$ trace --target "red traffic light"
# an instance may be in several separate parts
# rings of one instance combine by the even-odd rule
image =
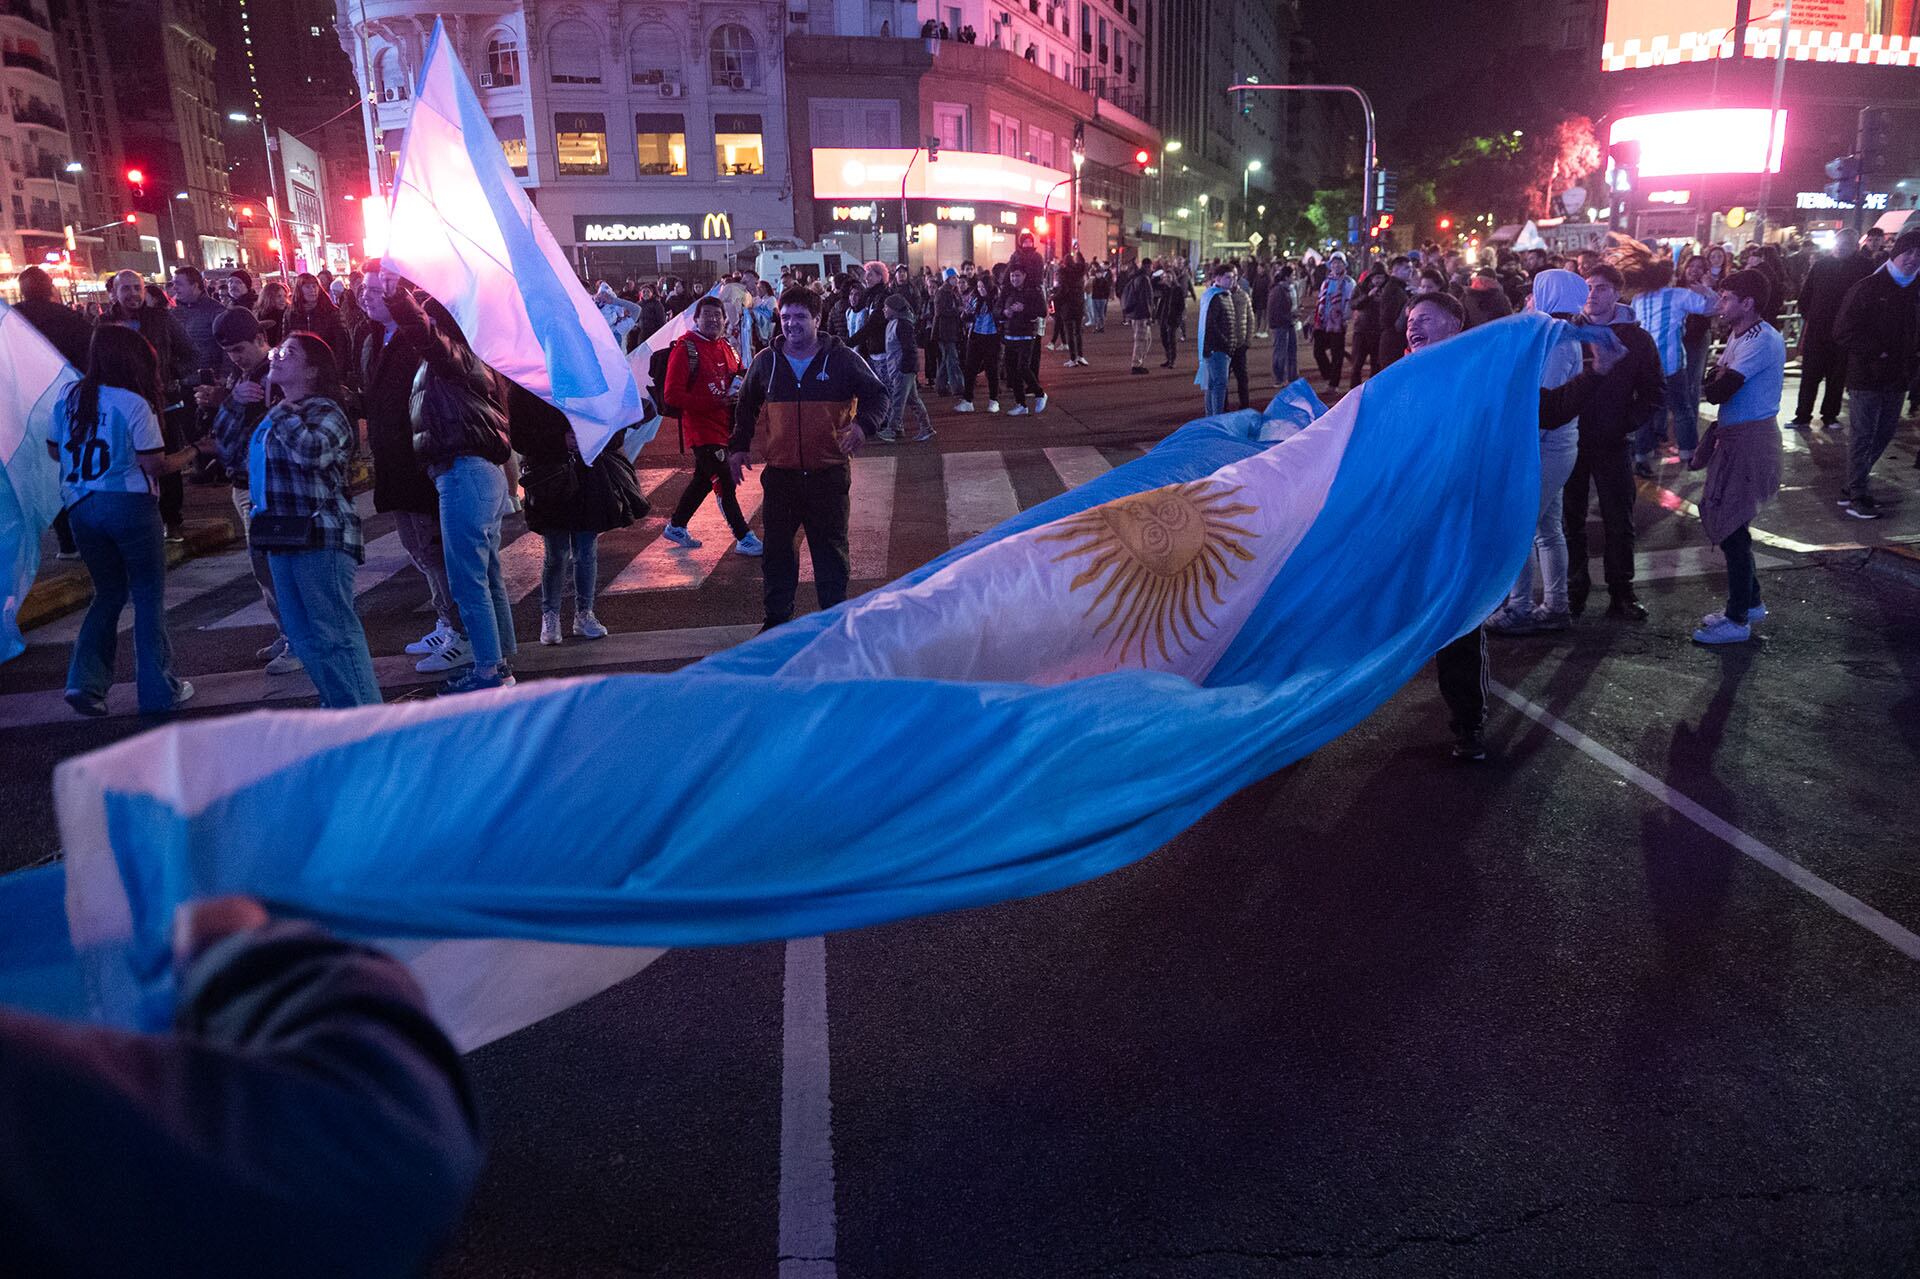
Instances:
[[[1051,228],[1049,219],[1043,218],[1036,218],[1033,223],[1032,230],[1037,237],[1043,238],[1050,234]]]
[[[144,185],[144,172],[140,168],[131,167],[126,170],[125,177],[129,184],[138,187]]]
[[[239,210],[239,215],[244,219],[251,219],[254,215],[253,207],[250,205],[242,205]]]
[[[1453,224],[1451,217],[1442,216],[1438,221],[1438,228],[1442,231],[1446,231],[1451,229]]]
[[[1137,150],[1134,154],[1134,161],[1137,167],[1144,172],[1150,164],[1151,154],[1149,150],[1143,148]]]
[[[133,212],[128,212],[124,217],[123,221],[127,224],[132,225],[137,223],[137,214]]]

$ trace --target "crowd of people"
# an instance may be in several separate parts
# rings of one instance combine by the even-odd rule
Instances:
[[[1791,429],[1848,429],[1850,465],[1838,509],[1860,520],[1880,515],[1870,478],[1910,397],[1920,406],[1919,232],[1841,243],[1812,262],[1769,245],[1660,255],[1635,244],[1568,255],[1505,253],[1482,267],[1435,245],[1356,267],[1341,253],[1277,260],[1047,259],[1028,232],[1005,263],[940,270],[867,262],[834,278],[764,280],[745,270],[701,292],[680,277],[593,283],[593,297],[616,339],[632,350],[688,311],[676,337],[653,351],[649,412],[672,418],[695,467],[663,530],[670,546],[699,548],[688,523],[712,494],[742,555],[762,558],[765,625],[789,619],[798,576],[794,539],[806,530],[823,608],[846,594],[850,457],[868,442],[924,444],[936,436],[926,397],[950,398],[957,413],[1045,414],[1044,356],[1085,367],[1085,333],[1105,331],[1112,306],[1130,331],[1129,374],[1178,368],[1190,332],[1205,412],[1251,407],[1248,358],[1255,341],[1269,341],[1273,384],[1293,382],[1306,344],[1328,394],[1361,383],[1451,328],[1472,328],[1526,307],[1612,328],[1625,352],[1579,409],[1542,432],[1543,487],[1533,570],[1488,625],[1502,635],[1565,630],[1588,603],[1586,515],[1597,497],[1610,616],[1645,618],[1632,584],[1635,480],[1666,464],[1764,453],[1730,448],[1734,413],[1770,414],[1754,388],[1716,401],[1711,369],[1756,381],[1746,363],[1780,343],[1783,308],[1797,302],[1804,373]],[[82,714],[103,714],[121,610],[132,602],[140,709],[157,713],[183,702],[193,690],[172,672],[162,610],[166,542],[180,540],[184,476],[227,486],[248,539],[254,576],[279,633],[258,654],[271,675],[306,670],[327,706],[365,704],[381,696],[351,587],[364,551],[351,491],[362,456],[371,458],[373,509],[394,514],[398,538],[425,581],[436,624],[406,651],[450,693],[510,685],[517,642],[500,562],[501,515],[519,503],[544,543],[540,643],[560,644],[569,586],[575,639],[608,634],[594,612],[597,536],[645,517],[648,508],[618,441],[588,465],[564,415],[482,364],[447,309],[373,261],[344,277],[301,273],[289,289],[235,270],[216,285],[183,266],[165,292],[129,270],[111,280],[109,303],[90,314],[60,305],[44,271],[22,273],[22,311],[85,376],[62,406],[57,437],[65,506],[55,526],[62,555],[84,558],[97,590],[74,650],[66,696]],[[1748,638],[1758,594],[1733,590],[1721,621],[1700,627],[1703,643]],[[765,539],[749,528],[735,490],[754,458],[764,460]],[[1720,470],[1767,492],[1766,467],[1723,460]],[[1730,295],[1751,299],[1766,341],[1727,306]],[[1719,403],[1719,433],[1699,431],[1701,402]],[[1736,578],[1751,578],[1751,554],[1727,548]]]

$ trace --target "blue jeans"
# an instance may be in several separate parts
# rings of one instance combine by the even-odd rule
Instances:
[[[1749,526],[1743,525],[1720,543],[1727,562],[1729,579],[1728,602],[1725,611],[1726,619],[1744,625],[1751,609],[1762,601]]]
[[[1681,369],[1663,378],[1663,406],[1647,424],[1637,430],[1633,438],[1633,454],[1636,461],[1650,458],[1662,438],[1671,438],[1683,458],[1687,457],[1698,444],[1698,393],[1689,370],[1684,364]]]
[[[541,534],[545,550],[540,587],[542,613],[558,614],[561,610],[568,562],[572,560],[576,614],[592,612],[597,584],[597,532],[546,531]]]
[[[936,390],[940,395],[958,395],[964,382],[959,351],[959,342],[955,341],[943,341],[938,344],[938,358],[936,366]]]
[[[1275,382],[1282,387],[1298,379],[1298,356],[1297,331],[1291,321],[1283,321],[1273,334],[1272,369]]]
[[[1542,592],[1540,608],[1551,615],[1569,613],[1569,557],[1564,525],[1564,490],[1578,456],[1578,427],[1571,424],[1540,433],[1541,492],[1532,552],[1528,557],[1504,607],[1510,614],[1523,615],[1534,611],[1533,589],[1537,578]]]
[[[510,603],[505,589],[501,558],[501,515],[506,499],[506,480],[502,468],[473,455],[457,457],[448,469],[434,478],[440,501],[443,551],[449,587],[467,631],[477,671],[490,671],[517,650]]]
[[[112,681],[116,658],[119,619],[130,598],[134,608],[133,632],[138,703],[142,714],[169,711],[176,701],[169,640],[165,627],[165,565],[162,524],[156,499],[151,495],[101,492],[89,494],[67,510],[71,533],[94,584],[94,595],[74,644],[66,687],[94,698],[104,698]]]
[[[1899,388],[1883,390],[1849,387],[1846,392],[1849,442],[1847,492],[1856,497],[1868,495],[1870,476],[1873,467],[1891,443],[1899,422],[1904,390]]]
[[[335,708],[379,704],[382,700],[362,625],[354,608],[353,591],[356,563],[351,554],[339,549],[268,553],[281,623],[294,653],[300,659],[319,694],[322,707]]]
[[[1207,384],[1205,390],[1205,412],[1208,417],[1226,412],[1231,359],[1229,353],[1221,352],[1204,356],[1207,372]]]

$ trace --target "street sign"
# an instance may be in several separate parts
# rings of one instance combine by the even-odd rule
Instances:
[[[1360,238],[1360,219],[1358,215],[1351,215],[1349,219],[1348,235],[1347,239],[1349,243],[1358,243]]]
[[[1257,248],[1265,238],[1260,232],[1256,231],[1249,235],[1248,239],[1250,246]]]

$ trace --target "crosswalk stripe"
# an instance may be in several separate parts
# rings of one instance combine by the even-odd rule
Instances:
[[[1019,513],[1019,504],[1003,455],[997,452],[962,452],[942,454],[942,465],[947,501],[947,522],[950,545],[957,545]]]
[[[1044,449],[1044,454],[1069,490],[1076,488],[1111,470],[1111,464],[1098,448],[1083,446],[1064,446]]]
[[[703,545],[696,548],[683,548],[659,536],[648,543],[620,572],[598,589],[601,596],[630,594],[642,591],[697,588],[736,544],[716,496],[711,494],[688,524],[688,532]],[[750,522],[760,507],[762,492],[757,472],[746,475],[735,491],[744,517]],[[662,502],[653,502],[657,517],[663,521],[671,514]],[[679,489],[677,484],[673,491],[677,500]]]
[[[352,593],[356,600],[412,563],[401,543],[399,535],[396,530],[376,538],[364,545],[365,559],[356,568]],[[255,626],[273,626],[273,619],[263,600],[256,599],[238,611],[198,628],[208,630]]]
[[[851,580],[859,581],[887,579],[898,464],[894,456],[854,458],[849,523],[849,547],[851,563]],[[814,581],[814,571],[810,554],[805,549],[803,535],[800,559],[800,581]]]
[[[248,553],[243,550],[196,558],[185,562],[168,573],[166,579],[166,608],[169,612],[244,577],[250,580],[251,568]],[[86,610],[80,609],[30,631],[24,637],[29,644],[72,642],[78,635]],[[129,607],[120,615],[119,630],[124,634],[133,626],[133,609]]]

